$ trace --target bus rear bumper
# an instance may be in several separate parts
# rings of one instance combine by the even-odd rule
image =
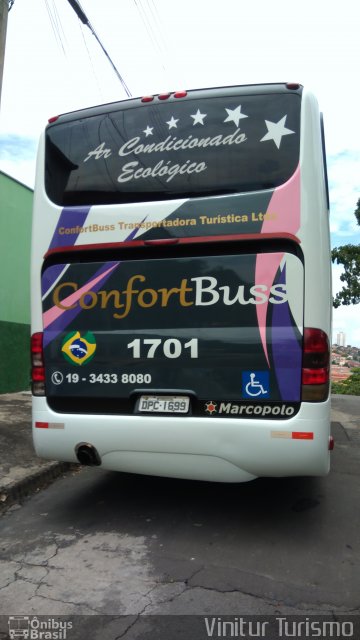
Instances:
[[[325,475],[329,470],[330,400],[324,403],[303,403],[298,414],[293,418],[286,420],[252,420],[240,418],[189,418],[156,416],[129,416],[58,414],[49,409],[45,398],[33,398],[33,440],[37,455],[44,458],[73,462],[78,462],[77,455],[80,446],[88,445],[95,450],[98,464],[104,469],[150,475],[220,482],[245,482],[258,477],[316,476]]]

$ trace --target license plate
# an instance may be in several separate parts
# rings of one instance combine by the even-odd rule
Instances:
[[[186,396],[148,396],[142,395],[139,400],[138,407],[138,412],[155,413],[187,414],[189,410],[190,398]]]

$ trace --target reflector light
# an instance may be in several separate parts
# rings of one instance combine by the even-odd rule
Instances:
[[[172,94],[168,93],[162,93],[164,94],[159,94],[158,97],[159,100],[167,100],[170,96]]]
[[[48,123],[50,124],[56,121],[57,121],[57,120],[60,116],[58,115],[56,116],[51,117],[48,119]]]
[[[154,100],[154,96],[145,96],[143,97],[142,97],[141,101],[144,102],[150,102]]]
[[[328,448],[330,452],[331,451],[335,448],[334,447],[335,444],[333,436],[330,436],[329,439],[329,444]]]
[[[187,91],[183,90],[184,91],[178,91],[174,93],[174,97],[177,98],[183,98],[187,96]]]
[[[38,428],[49,428],[49,423],[47,422],[35,422],[35,427]]]
[[[300,84],[298,83],[293,82],[291,83],[287,83],[286,85],[287,89],[292,90],[298,90],[300,88]]]
[[[312,440],[314,439],[314,435],[313,432],[292,432],[292,439],[307,440]]]

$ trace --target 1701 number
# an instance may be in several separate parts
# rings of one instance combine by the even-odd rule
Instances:
[[[163,355],[167,358],[174,359],[179,358],[182,354],[186,349],[188,353],[192,359],[198,358],[198,339],[196,338],[191,339],[183,344],[179,339],[171,338],[164,340],[158,338],[150,339],[141,339],[137,338],[127,344],[127,348],[131,350],[133,358],[139,358],[143,357],[149,359],[155,358],[155,355]]]

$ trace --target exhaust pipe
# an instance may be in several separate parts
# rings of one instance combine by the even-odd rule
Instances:
[[[88,466],[101,466],[101,459],[97,451],[94,446],[88,443],[81,443],[76,446],[75,451],[78,460],[81,465]]]

